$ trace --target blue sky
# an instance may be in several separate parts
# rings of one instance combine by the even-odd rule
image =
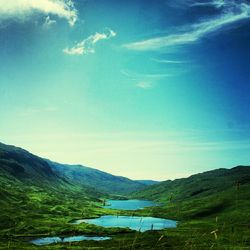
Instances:
[[[145,1],[141,0],[126,1],[100,0],[73,1],[59,0],[19,0],[7,2],[0,0],[0,137],[2,142],[19,146],[27,149],[34,153],[58,162],[69,163],[78,163],[135,179],[173,179],[212,169],[250,163],[250,69],[250,1],[218,0],[208,0],[204,1],[192,0]]]

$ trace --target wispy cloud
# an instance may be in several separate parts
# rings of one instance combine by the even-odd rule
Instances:
[[[37,13],[41,13],[47,15],[52,14],[50,15],[55,15],[61,18],[65,18],[72,27],[77,19],[77,11],[74,6],[73,2],[70,0],[14,0],[8,1],[4,0],[0,0],[0,21],[7,19],[13,19],[19,21],[25,20],[29,18]]]
[[[124,69],[120,71],[121,73],[122,74],[130,78],[135,80],[141,78],[149,78],[154,79],[159,78],[157,79],[162,78],[173,76],[170,74],[163,73],[161,74],[155,74],[157,73],[151,74],[146,74],[136,73],[131,71],[125,70]]]
[[[122,75],[126,76],[128,78],[133,81],[136,87],[139,88],[146,90],[147,89],[151,89],[155,87],[157,83],[158,80],[173,76],[170,74],[164,74],[166,73],[160,74],[148,74],[138,73],[123,69],[120,71]]]
[[[150,89],[154,87],[154,84],[152,82],[148,82],[143,81],[139,82],[136,84],[136,87],[143,89]]]
[[[147,50],[154,50],[159,49],[165,47],[182,45],[191,44],[199,40],[203,37],[209,34],[220,30],[226,26],[230,25],[242,20],[250,18],[250,5],[245,3],[236,3],[235,1],[231,1],[226,4],[223,2],[217,0],[217,1],[206,2],[217,6],[224,6],[222,13],[218,16],[213,19],[202,21],[196,24],[183,28],[184,32],[180,33],[172,34],[166,36],[158,37],[137,42],[126,44],[122,46],[126,48],[132,50],[144,51]]]
[[[196,1],[190,4],[191,7],[202,6],[212,6],[216,8],[220,8],[226,6],[227,4],[225,0],[213,0],[211,1]]]
[[[21,110],[18,114],[18,116],[25,117],[37,115],[40,115],[46,113],[52,113],[57,111],[57,108],[52,106],[47,106],[49,107],[37,107],[29,108]]]
[[[54,25],[56,24],[56,20],[51,19],[50,16],[47,16],[45,19],[43,26],[45,28],[49,28]]]
[[[168,60],[153,58],[151,58],[151,60],[159,63],[170,64],[181,64],[186,63],[189,61],[174,60]]]
[[[78,43],[74,46],[70,48],[66,48],[62,51],[66,54],[71,55],[82,55],[92,53],[96,52],[95,51],[95,44],[101,40],[106,40],[116,36],[116,34],[113,30],[109,29],[108,28],[105,32],[101,33],[95,33],[95,34],[90,36]]]

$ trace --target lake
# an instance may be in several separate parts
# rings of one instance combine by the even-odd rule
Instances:
[[[75,242],[88,240],[101,241],[112,239],[109,237],[105,237],[91,236],[87,236],[81,235],[81,236],[63,237],[49,237],[41,238],[30,241],[32,243],[39,246],[53,244],[58,243]]]
[[[75,224],[86,223],[93,224],[98,226],[107,227],[114,227],[129,228],[133,230],[144,232],[144,231],[153,230],[159,230],[167,228],[175,228],[177,225],[177,221],[153,217],[126,216],[120,216],[106,215],[98,218],[92,219],[85,219],[77,220],[73,223]]]
[[[135,210],[142,209],[146,207],[158,206],[161,204],[158,204],[152,201],[144,200],[139,200],[133,199],[135,200],[107,200],[105,206],[102,207],[107,208],[108,208],[120,210]]]
[[[177,221],[160,218],[152,217],[130,216],[120,216],[106,215],[98,218],[90,219],[83,219],[77,220],[73,222],[74,224],[87,223],[96,225],[104,227],[115,227],[128,228],[139,231],[143,232],[149,230],[159,230],[167,228],[175,228],[177,225]],[[135,210],[142,209],[146,207],[158,206],[161,205],[151,201],[143,200],[108,200],[105,208],[108,208],[120,210]]]
[[[106,227],[112,227],[129,228],[133,230],[144,232],[150,230],[159,230],[167,228],[174,228],[177,226],[177,222],[173,220],[166,219],[153,217],[129,216],[123,216],[105,215],[98,218],[90,219],[82,219],[74,221],[73,224],[87,223],[92,224],[99,226]],[[120,210],[135,210],[142,209],[146,207],[158,206],[161,205],[151,201],[143,200],[108,200],[107,205],[103,207]],[[80,235],[82,236],[62,237],[48,237],[36,239],[30,242],[36,245],[47,245],[57,243],[73,242],[89,240],[100,241],[112,239],[108,237],[88,236]]]

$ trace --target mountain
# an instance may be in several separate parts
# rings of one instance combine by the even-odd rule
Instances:
[[[62,216],[66,221],[79,216],[83,214],[83,207],[89,214],[94,213],[95,207],[93,203],[100,202],[104,194],[86,185],[78,185],[58,175],[50,166],[47,161],[26,151],[18,147],[10,146],[0,143],[0,226],[0,236],[12,235],[24,232],[28,233],[43,232],[50,232],[50,224],[48,224],[48,220],[52,223],[57,224],[59,229],[62,222]]]
[[[151,186],[149,186],[142,190],[136,192],[131,195],[132,198],[143,199],[150,199],[165,205],[151,211],[156,216],[164,216],[168,218],[174,218],[178,220],[203,219],[215,218],[217,215],[224,219],[225,222],[237,225],[241,223],[246,223],[250,224],[250,209],[250,166],[238,166],[231,169],[218,169],[198,174],[193,175],[187,178],[177,179],[172,181],[170,180]]]
[[[124,177],[112,175],[102,171],[92,168],[80,165],[74,165],[62,164],[54,162],[47,160],[48,165],[50,166],[57,175],[62,177],[74,183],[86,185],[105,193],[112,194],[125,195],[137,190],[144,188],[146,184],[136,181],[134,181]]]
[[[77,218],[82,218],[97,217],[104,214],[107,214],[107,210],[99,207],[103,204],[103,199],[107,199],[110,195],[102,192],[110,191],[110,193],[123,194],[145,186],[139,183],[123,177],[114,176],[98,170],[80,166],[72,166],[51,162],[42,158],[32,154],[21,148],[0,143],[0,229],[0,238],[5,239],[0,242],[0,249],[24,249],[18,245],[26,244],[28,249],[30,249],[30,244],[17,240],[14,244],[13,248],[8,246],[8,237],[15,237],[15,239],[24,234],[36,237],[36,235],[71,235],[88,233],[96,230],[96,228],[91,230],[82,226],[71,225],[69,222]]]
[[[1,172],[13,177],[22,182],[29,184],[34,184],[42,186],[50,185],[57,185],[62,186],[73,185],[80,186],[86,189],[96,190],[97,192],[113,194],[124,195],[145,187],[145,184],[125,178],[126,177],[115,176],[96,169],[79,165],[71,165],[58,163],[36,156],[21,148],[0,143],[0,162]]]
[[[45,249],[65,248],[69,249],[98,247],[104,249],[117,249],[117,246],[127,249],[212,249],[215,245],[217,249],[241,249],[249,247],[250,243],[249,229],[250,225],[250,166],[240,166],[230,169],[219,169],[198,174],[186,178],[163,182],[148,186],[140,184],[142,189],[128,195],[132,198],[155,200],[162,205],[147,208],[132,212],[133,215],[155,217],[178,220],[177,228],[140,233],[130,232],[126,229],[116,228],[103,228],[88,224],[75,225],[69,222],[79,218],[94,218],[104,215],[130,215],[128,211],[117,211],[99,207],[108,196],[102,192],[103,190],[112,192],[123,193],[125,188],[139,183],[122,177],[113,176],[98,170],[77,165],[72,166],[51,162],[34,155],[23,149],[6,145],[0,143],[0,249],[37,249],[29,244],[29,240],[37,237],[89,235],[111,236],[113,240],[101,242],[80,242],[67,245],[55,245],[40,248]],[[111,188],[120,185],[119,190]],[[97,184],[98,189],[92,187]],[[96,184],[91,183],[92,179]]]
[[[231,169],[223,169],[223,168],[205,172],[193,175],[187,178],[176,179],[172,181],[168,180],[152,186],[149,186],[142,190],[134,193],[133,197],[156,200],[157,201],[169,201],[169,199],[174,200],[181,200],[194,198],[198,198],[204,196],[208,196],[215,193],[221,192],[230,188],[237,185],[250,184],[250,166],[238,166]]]
[[[43,185],[49,184],[47,183],[51,182],[56,182],[61,181],[56,174],[51,168],[47,162],[40,158],[32,154],[27,151],[17,147],[7,145],[0,143],[0,158],[1,174],[5,173],[6,175],[11,176],[21,181],[28,183],[35,183]]]
[[[160,183],[160,181],[150,180],[135,180],[138,182],[144,184],[148,186]]]
[[[31,187],[33,185],[40,188],[58,189],[59,188],[67,189],[68,190],[77,188],[82,190],[87,190],[89,195],[93,192],[99,193],[83,183],[80,185],[76,185],[76,183],[71,182],[62,176],[58,175],[51,167],[47,161],[21,148],[0,143],[0,176],[2,180],[14,182],[17,185],[13,185],[13,187],[17,186],[20,184]]]
[[[60,192],[65,191],[71,192],[79,191],[87,197],[97,198],[103,195],[102,193],[88,186],[83,183],[79,185],[70,181],[62,176],[58,175],[46,160],[30,153],[24,149],[13,146],[7,145],[0,143],[0,177],[1,189],[2,195],[7,194],[12,191],[20,193],[24,190],[28,189],[50,191]]]
[[[78,165],[73,166],[61,164],[49,161],[30,153],[24,149],[0,143],[0,226],[0,237],[9,237],[9,235],[21,235],[24,231],[26,235],[47,234],[67,234],[74,235],[77,230],[82,234],[81,227],[67,226],[68,222],[76,218],[89,217],[97,217],[108,212],[104,209],[99,208],[103,203],[103,199],[109,197],[108,191],[111,194],[124,194],[146,186],[126,178],[112,175],[98,170]],[[18,246],[14,249],[21,249]],[[0,240],[0,249],[2,244]]]
[[[167,246],[172,245],[166,249],[212,249],[215,245],[217,249],[249,249],[250,245],[250,236],[249,232],[250,224],[250,166],[238,166],[231,169],[218,169],[198,174],[193,175],[189,177],[171,181],[167,181],[154,185],[150,186],[131,195],[131,198],[144,199],[151,199],[156,201],[162,205],[144,210],[144,215],[174,219],[178,221],[178,225],[176,229],[170,229],[165,233]]]

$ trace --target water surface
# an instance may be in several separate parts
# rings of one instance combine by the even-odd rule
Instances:
[[[39,246],[44,245],[46,245],[58,243],[75,242],[89,240],[100,241],[112,239],[109,237],[105,237],[91,236],[87,236],[81,235],[83,236],[79,236],[63,237],[48,237],[36,239],[31,241],[31,243],[32,243]]]
[[[92,219],[85,219],[77,220],[73,223],[75,224],[86,223],[93,224],[98,226],[107,227],[113,227],[130,228],[130,229],[139,231],[143,232],[149,230],[159,230],[167,228],[175,228],[177,225],[177,221],[153,217],[149,217],[127,216],[120,216],[106,215],[98,218]]]
[[[139,200],[133,199],[135,200],[107,200],[106,205],[102,207],[107,208],[122,210],[135,210],[142,209],[146,207],[158,206],[160,205],[152,201],[144,200]]]

